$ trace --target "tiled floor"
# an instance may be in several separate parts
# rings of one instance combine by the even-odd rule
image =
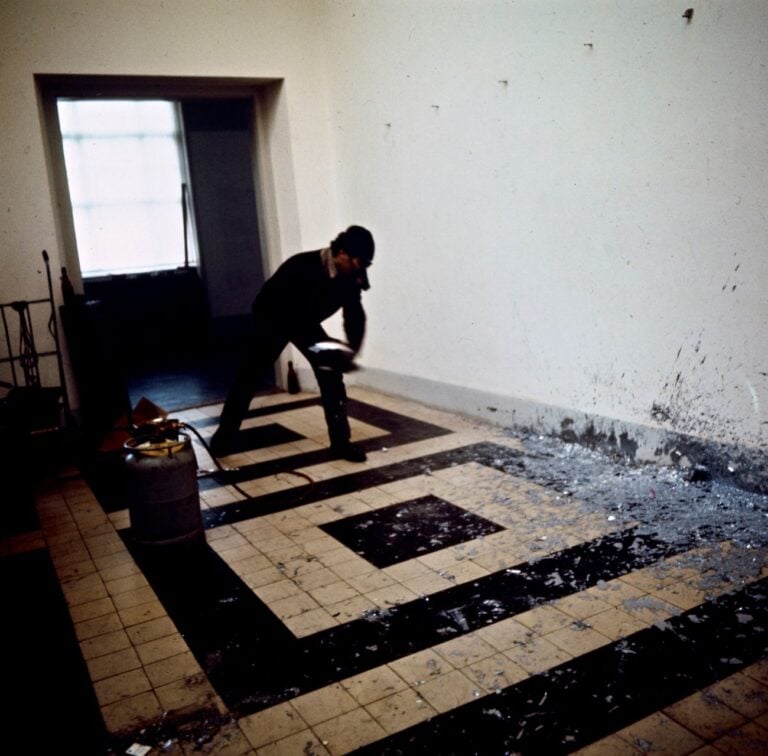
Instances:
[[[243,451],[223,461],[230,469],[200,478],[205,542],[141,549],[131,537],[129,510],[120,486],[99,499],[85,478],[72,474],[48,481],[36,498],[40,529],[3,540],[3,561],[50,554],[106,729],[109,752],[122,753],[135,742],[150,745],[153,753],[188,754],[560,754],[768,754],[768,559],[762,531],[749,541],[743,534],[765,522],[765,497],[736,493],[723,520],[723,495],[709,484],[694,486],[672,475],[648,488],[635,471],[590,456],[594,469],[591,488],[566,479],[575,450],[528,446],[526,439],[479,423],[357,388],[349,393],[353,435],[369,452],[366,464],[329,459],[322,411],[315,396],[276,394],[256,399],[243,431]],[[218,405],[173,413],[207,438],[215,428]],[[199,467],[216,470],[195,436]],[[669,527],[671,500],[685,507]]]

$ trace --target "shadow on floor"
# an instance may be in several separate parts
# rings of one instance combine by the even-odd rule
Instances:
[[[65,600],[47,550],[38,550],[16,555],[0,560],[0,594],[5,612],[12,622],[3,622],[2,636],[4,652],[3,677],[6,694],[3,712],[6,725],[3,729],[3,751],[9,753],[54,753],[67,751],[82,754],[104,754],[107,741],[106,732],[89,674],[79,648]]]

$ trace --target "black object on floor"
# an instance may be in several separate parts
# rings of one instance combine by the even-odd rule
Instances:
[[[661,626],[654,625],[617,642],[607,645],[504,689],[493,696],[474,701],[358,750],[358,754],[475,754],[478,734],[482,733],[482,754],[569,754],[688,696],[765,657],[768,626],[767,579],[756,583],[706,603],[669,620]],[[753,619],[751,632],[742,629],[745,612]]]
[[[231,454],[274,446],[304,439],[305,437],[277,423],[273,423],[246,429],[238,432],[227,444],[227,453]]]
[[[496,524],[432,495],[419,498],[321,525],[323,530],[376,566],[382,568],[486,535],[503,530],[502,526]]]
[[[2,751],[10,754],[74,752],[80,754],[105,754],[107,737],[100,711],[57,577],[47,551],[39,550],[0,559],[0,599],[5,610],[0,632],[3,651],[3,683],[6,693],[3,709]]]

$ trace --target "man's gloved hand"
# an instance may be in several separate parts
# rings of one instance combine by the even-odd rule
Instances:
[[[313,363],[319,370],[331,370],[344,373],[356,370],[357,366],[354,361],[355,353],[353,349],[343,342],[334,340],[328,340],[315,343],[307,348],[313,354]]]

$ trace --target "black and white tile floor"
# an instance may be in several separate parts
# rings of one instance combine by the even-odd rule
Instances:
[[[364,465],[329,458],[322,411],[315,396],[276,394],[257,399],[241,434],[241,451],[223,461],[229,469],[200,479],[206,543],[170,551],[136,548],[125,503],[98,497],[79,476],[51,480],[37,498],[40,530],[3,540],[3,562],[40,554],[53,564],[107,734],[105,752],[121,753],[137,742],[171,754],[505,754],[768,753],[768,568],[766,498],[705,483],[688,485],[677,471],[629,468],[560,442],[522,437],[463,418],[357,388],[349,392],[353,436],[369,453]],[[207,438],[215,428],[219,405],[173,413]],[[195,439],[199,466],[211,464],[205,448]]]

